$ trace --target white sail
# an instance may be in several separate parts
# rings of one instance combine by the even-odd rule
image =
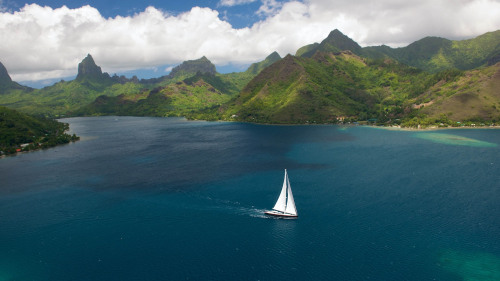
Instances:
[[[285,176],[282,189],[278,199],[273,209],[278,211],[285,212],[286,208],[286,199],[287,185],[288,187],[287,181],[288,176],[287,178],[286,168],[285,170]]]
[[[297,215],[297,212],[293,196],[289,180],[288,181],[288,177],[286,174],[286,179],[288,187],[287,189],[288,191],[287,198],[287,202],[285,212],[290,214]]]
[[[282,217],[295,218],[298,216],[290,184],[288,177],[287,171],[285,168],[285,173],[283,185],[278,199],[274,207],[273,206],[273,211],[266,211],[265,214]]]

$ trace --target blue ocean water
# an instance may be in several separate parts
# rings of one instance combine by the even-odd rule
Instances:
[[[358,280],[499,280],[500,268],[500,130],[393,131],[367,127],[311,126],[276,126],[234,123],[192,121],[176,118],[98,117],[64,119],[82,140],[72,144],[0,159],[0,280]],[[297,220],[283,220],[264,216],[263,211],[272,208],[279,194],[285,169],[287,167],[299,215]]]

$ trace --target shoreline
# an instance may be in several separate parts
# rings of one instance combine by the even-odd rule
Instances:
[[[257,125],[276,126],[324,126],[326,125],[344,127],[358,127],[360,126],[373,128],[377,128],[398,131],[396,130],[407,131],[432,131],[452,129],[500,129],[500,125],[491,126],[487,125],[483,126],[459,126],[455,127],[449,126],[445,127],[441,127],[437,125],[434,125],[426,127],[417,128],[396,126],[372,125],[366,124],[357,124],[327,123],[317,123],[313,122],[301,123],[265,123],[248,121],[219,119],[214,120],[198,119],[194,119],[183,116],[147,116],[117,115],[103,115],[99,116],[79,116],[59,118],[59,119],[80,118],[110,117],[139,117],[154,118],[180,118],[186,121],[220,122],[239,123],[244,123]]]
[[[282,123],[264,123],[250,122],[231,120],[213,120],[193,119],[189,119],[185,117],[158,117],[161,118],[181,118],[187,121],[222,122],[227,122],[244,123],[256,125],[273,126],[326,126],[338,126],[339,128],[362,127],[392,131],[400,131],[419,132],[449,130],[477,129],[490,130],[500,129],[500,125],[491,126],[463,126],[453,127],[449,126],[445,127],[437,126],[433,126],[416,128],[396,126],[383,126],[363,124],[353,124],[313,123],[305,123],[301,124],[295,123],[288,124]],[[48,149],[55,148],[58,146],[67,145],[79,141],[92,139],[95,137],[88,137],[82,136],[75,140],[70,141],[67,143],[58,144],[54,146],[21,151],[9,154],[0,154],[0,159],[8,157],[12,157],[23,154]],[[106,116],[87,116],[71,117],[59,118],[62,119],[77,118],[100,117],[113,117],[111,114]],[[128,117],[143,117],[150,118],[149,116],[125,116]],[[124,116],[115,116],[119,118]]]
[[[11,157],[19,156],[20,155],[29,153],[42,151],[56,148],[61,146],[68,145],[72,144],[78,141],[81,141],[81,139],[78,139],[78,140],[67,142],[69,143],[57,144],[58,145],[42,148],[40,147],[35,149],[27,150],[22,150],[14,153],[6,154],[2,154],[0,155],[0,159]]]
[[[470,126],[450,127],[446,127],[432,126],[421,128],[402,127],[398,126],[386,126],[366,125],[360,125],[363,126],[374,128],[378,128],[387,130],[398,131],[431,131],[450,130],[471,129],[500,129],[500,126]]]

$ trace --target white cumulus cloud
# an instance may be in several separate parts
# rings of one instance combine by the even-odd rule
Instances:
[[[234,6],[248,4],[256,1],[258,0],[221,0],[218,4],[219,6],[223,6],[230,7]]]
[[[75,75],[78,64],[89,52],[104,71],[111,73],[135,69],[177,64],[185,60],[191,60],[205,56],[217,65],[236,64],[247,64],[261,60],[273,51],[277,51],[283,56],[289,53],[294,54],[297,49],[307,44],[321,41],[335,28],[352,38],[363,46],[384,44],[392,46],[402,46],[427,36],[439,36],[451,39],[471,38],[489,31],[500,29],[500,0],[425,0],[417,1],[383,0],[376,1],[370,0],[311,0],[280,2],[273,0],[264,0],[257,12],[264,18],[250,27],[235,29],[214,9],[197,7],[180,14],[172,15],[152,7],[131,16],[110,18],[103,18],[97,9],[87,5],[73,10],[64,6],[56,9],[35,4],[27,5],[17,12],[0,11],[0,60],[6,67],[15,81],[48,79]],[[252,0],[222,0],[227,6],[241,4]]]
[[[316,18],[343,18],[347,21],[338,29],[347,34],[352,34],[354,39],[362,45],[372,45],[385,44],[393,46],[403,46],[426,36],[438,36],[450,39],[462,39],[476,36],[486,32],[500,29],[500,1],[496,0],[423,0],[417,1],[383,0],[376,1],[368,0],[339,0],[335,1],[323,0],[307,0],[305,4],[310,7],[312,16]]]

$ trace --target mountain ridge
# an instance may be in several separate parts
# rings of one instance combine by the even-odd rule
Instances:
[[[420,84],[416,81],[421,77],[427,79],[431,75],[420,73],[414,69],[401,65],[396,62],[370,62],[350,51],[342,51],[337,53],[317,52],[310,58],[293,56],[289,55],[265,69],[248,84],[225,110],[223,114],[223,119],[233,119],[261,123],[316,123],[329,122],[334,123],[343,118],[375,118],[382,114],[374,107],[385,103],[389,113],[400,116],[404,109],[402,102]],[[373,77],[382,77],[374,81]],[[404,89],[405,95],[400,94]]]
[[[393,48],[386,46],[378,46],[364,47],[362,53],[366,56],[372,58],[390,57],[406,64],[434,73],[451,68],[455,68],[463,70],[470,70],[482,66],[494,64],[500,60],[500,30],[498,30],[480,35],[474,38],[463,40],[451,40],[439,37],[428,36],[414,42],[405,47],[397,48]]]
[[[492,94],[488,82],[495,75],[480,75],[481,71],[492,72],[500,57],[500,31],[490,32],[472,39],[457,41],[436,37],[426,37],[402,48],[394,49],[388,46],[362,47],[335,28],[321,43],[310,44],[298,49],[295,56],[289,55],[282,58],[274,51],[262,61],[251,65],[246,71],[227,74],[217,73],[215,66],[205,57],[196,60],[186,61],[175,67],[169,75],[147,80],[114,76],[104,73],[89,54],[79,65],[77,80],[63,81],[32,93],[24,90],[3,90],[0,99],[0,105],[10,106],[28,112],[53,116],[77,115],[124,114],[143,116],[186,116],[194,118],[234,120],[268,123],[280,123],[337,122],[341,120],[360,120],[377,119],[379,123],[390,124],[411,119],[440,118],[443,113],[451,120],[478,118],[500,121],[500,113],[493,106],[499,97]],[[454,99],[469,101],[467,85],[493,101],[493,105],[482,97],[474,108],[484,108],[484,104],[492,108],[486,115],[468,115],[456,106],[452,106],[457,113],[442,112],[447,104],[457,104]],[[476,80],[485,81],[485,85],[478,84]]]

